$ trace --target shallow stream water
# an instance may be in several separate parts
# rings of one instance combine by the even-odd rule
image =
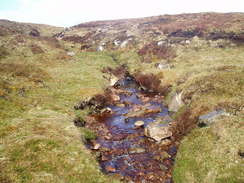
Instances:
[[[110,174],[117,174],[121,176],[123,180],[138,183],[168,183],[172,182],[171,173],[175,155],[176,155],[176,147],[174,143],[171,139],[167,139],[167,143],[163,142],[156,142],[152,139],[145,136],[144,134],[144,130],[148,124],[155,122],[156,119],[162,118],[168,115],[168,110],[163,104],[163,97],[158,95],[146,93],[140,90],[138,85],[130,78],[126,78],[120,82],[119,88],[114,89],[117,95],[121,99],[114,104],[115,105],[105,106],[110,110],[111,108],[111,114],[103,118],[97,118],[97,125],[103,124],[100,128],[96,128],[99,137],[89,147],[94,151],[99,153],[99,161],[103,171]],[[144,125],[140,127],[136,127],[134,123],[138,121],[143,121]],[[97,145],[97,149],[93,147]]]

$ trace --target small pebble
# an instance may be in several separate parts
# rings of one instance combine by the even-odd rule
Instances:
[[[134,125],[136,126],[134,127],[140,127],[144,126],[145,122],[144,124],[144,121],[136,121]]]

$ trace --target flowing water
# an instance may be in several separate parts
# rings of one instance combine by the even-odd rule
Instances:
[[[150,94],[141,91],[135,81],[128,77],[120,81],[120,87],[114,90],[120,100],[113,105],[106,106],[110,113],[101,117],[101,115],[92,116],[96,118],[96,123],[93,123],[93,129],[96,129],[98,136],[99,137],[88,146],[95,152],[99,154],[99,161],[103,171],[110,174],[118,174],[126,181],[130,181],[138,183],[148,182],[157,183],[168,183],[172,182],[171,173],[175,155],[176,155],[176,147],[172,139],[165,140],[160,143],[153,140],[144,135],[144,130],[148,124],[155,122],[156,119],[162,118],[169,115],[166,107],[162,104],[163,100],[162,96]],[[138,121],[143,121],[144,125],[140,127],[136,127],[134,123]]]

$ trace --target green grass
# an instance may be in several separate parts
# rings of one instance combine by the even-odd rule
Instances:
[[[140,63],[139,56],[132,52],[120,53],[120,58],[123,63],[127,63],[131,72],[138,70],[145,73],[153,73],[158,75],[161,79],[163,86],[172,85],[171,92],[165,97],[165,102],[169,103],[174,93],[183,91],[183,98],[186,105],[172,116],[176,119],[182,115],[186,109],[191,111],[191,117],[197,117],[217,109],[223,109],[233,115],[224,119],[220,119],[216,124],[207,128],[197,128],[188,134],[181,143],[174,168],[173,176],[175,183],[221,183],[228,182],[239,183],[244,181],[243,163],[243,159],[238,155],[238,151],[244,148],[242,140],[243,138],[243,123],[244,115],[243,111],[244,95],[244,86],[243,82],[244,74],[244,49],[243,45],[233,47],[219,48],[210,47],[203,41],[199,41],[200,44],[193,43],[188,47],[177,46],[177,57],[168,62],[173,66],[171,70],[160,70],[155,68],[153,63]]]
[[[141,63],[140,58],[134,50],[127,51],[85,52],[81,53],[78,48],[71,48],[71,44],[60,42],[61,47],[56,48],[51,40],[41,40],[23,36],[24,44],[14,36],[6,36],[0,38],[0,44],[8,48],[9,53],[0,60],[0,182],[77,182],[96,183],[119,182],[101,173],[96,159],[84,146],[81,136],[89,141],[97,137],[94,133],[85,129],[78,130],[73,124],[72,120],[76,117],[84,118],[88,111],[74,111],[73,106],[81,100],[102,92],[107,87],[109,83],[103,76],[101,69],[105,67],[115,67],[119,64],[127,64],[131,73],[139,71],[146,73],[153,73],[160,77],[163,86],[172,85],[171,91],[165,99],[166,104],[170,100],[174,92],[183,91],[183,97],[186,104],[174,117],[178,118],[186,110],[191,110],[191,114],[195,117],[218,108],[224,109],[233,115],[218,120],[215,124],[207,128],[199,128],[195,129],[185,137],[181,143],[177,157],[173,176],[176,183],[192,182],[201,183],[216,183],[229,182],[238,183],[243,181],[243,171],[241,165],[243,161],[237,153],[244,148],[242,143],[243,135],[243,97],[244,69],[243,71],[244,50],[243,46],[220,48],[212,48],[202,43],[196,48],[194,44],[188,47],[176,46],[177,57],[169,61],[173,67],[169,70],[160,70],[154,67],[154,63]],[[30,47],[33,43],[41,47],[45,53],[32,54]],[[67,57],[66,50],[76,51],[75,57]]]
[[[32,54],[29,49],[28,44],[11,52],[11,55],[1,60],[0,79],[0,139],[0,182],[67,182],[71,183],[80,182],[94,183],[103,182],[119,182],[104,175],[100,172],[96,158],[92,156],[82,143],[80,131],[74,126],[72,121],[75,117],[75,112],[73,106],[82,99],[96,94],[102,91],[108,85],[108,81],[103,78],[100,70],[104,67],[117,65],[107,53],[77,53],[76,56],[60,59],[58,55],[67,53],[64,50],[52,48],[44,42],[38,42],[46,52],[36,55]],[[85,132],[87,138],[94,138],[94,133]],[[12,41],[11,37],[5,37],[6,41]],[[37,42],[28,38],[28,42]],[[81,113],[82,118],[87,113]],[[28,56],[21,54],[26,52]],[[9,46],[13,45],[8,42]]]
[[[92,140],[95,140],[97,138],[97,134],[94,132],[86,128],[82,128],[81,131],[83,137],[85,142]]]
[[[196,182],[214,182],[218,183],[225,182],[241,183],[244,179],[244,173],[242,165],[244,160],[238,154],[239,149],[244,147],[242,140],[240,140],[244,138],[243,129],[241,126],[240,122],[244,118],[240,119],[237,117],[231,116],[233,117],[227,117],[220,119],[210,128],[197,129],[193,130],[190,134],[185,137],[181,145],[176,159],[176,163],[174,173],[174,178],[175,182],[187,183]]]

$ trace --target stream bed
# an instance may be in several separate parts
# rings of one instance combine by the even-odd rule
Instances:
[[[114,102],[110,105],[104,106],[104,109],[100,113],[92,114],[87,119],[92,122],[87,123],[86,127],[92,129],[98,135],[97,139],[89,142],[87,146],[95,153],[98,158],[101,168],[105,173],[120,177],[122,181],[133,183],[172,183],[172,170],[177,149],[173,137],[170,136],[159,140],[147,134],[146,129],[151,130],[149,126],[159,121],[165,121],[162,125],[168,125],[172,120],[169,116],[167,108],[163,104],[163,96],[142,91],[139,85],[130,77],[126,77],[119,81],[118,87],[111,87],[111,94]],[[154,134],[153,130],[151,133]]]

